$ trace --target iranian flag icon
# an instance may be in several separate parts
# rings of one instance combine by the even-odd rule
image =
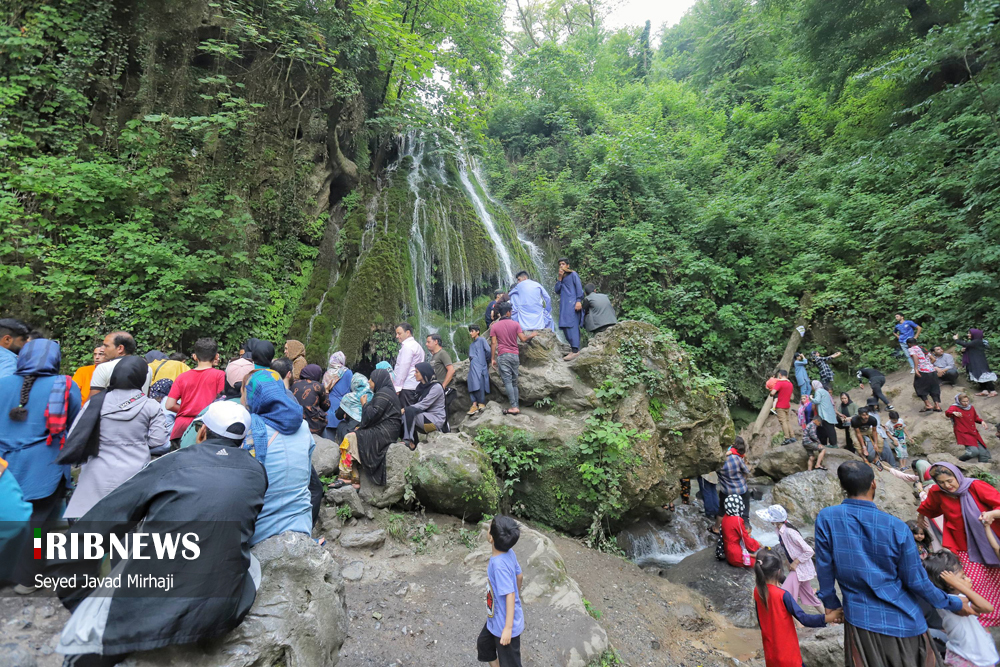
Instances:
[[[42,547],[41,528],[34,528],[34,541],[33,545],[34,549],[34,559],[42,559]]]

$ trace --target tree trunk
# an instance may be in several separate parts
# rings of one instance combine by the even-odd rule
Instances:
[[[807,312],[811,304],[811,293],[804,293],[800,300],[799,315],[795,321],[793,330],[787,343],[784,353],[775,370],[789,370],[795,357],[802,338],[798,330],[799,327],[805,327],[807,323]],[[752,437],[757,435],[761,430],[772,407],[774,401],[773,397],[768,396],[763,405],[750,433]]]

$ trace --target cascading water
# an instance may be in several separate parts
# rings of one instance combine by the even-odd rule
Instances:
[[[414,198],[410,234],[408,243],[413,280],[416,291],[417,308],[420,325],[430,333],[434,333],[438,330],[428,324],[426,314],[431,308],[431,290],[433,282],[431,259],[424,236],[424,227],[426,223],[424,200],[420,192],[424,183],[423,160],[423,143],[412,140],[407,142],[405,156],[412,158],[412,165],[407,179],[410,190]]]
[[[502,277],[505,281],[504,286],[512,284],[514,280],[514,273],[510,255],[492,217],[469,177],[469,171],[466,158],[460,157],[459,162],[459,178],[475,208],[477,215],[484,225],[500,260],[503,273]],[[480,187],[483,183],[479,182]]]
[[[639,530],[625,532],[623,546],[633,561],[640,566],[665,567],[675,565],[690,555],[707,548],[715,548],[717,536],[707,532],[712,523],[705,517],[702,502],[694,497],[697,491],[697,481],[692,479],[691,505],[678,504],[667,524],[648,523]],[[760,520],[755,511],[773,504],[772,490],[769,486],[763,492],[760,500],[752,500],[750,509],[752,536],[764,546],[774,546],[778,544],[777,535],[772,524]]]
[[[318,304],[309,320],[305,345],[308,345],[311,339],[315,319],[321,314],[329,289],[322,294]]]

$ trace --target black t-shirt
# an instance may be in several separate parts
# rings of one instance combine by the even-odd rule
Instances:
[[[867,434],[868,430],[875,428],[878,424],[877,420],[869,413],[867,422],[863,422],[861,414],[854,416],[851,421],[851,427],[857,430],[863,434]]]
[[[870,382],[873,380],[882,380],[884,383],[885,377],[879,370],[872,368],[861,368],[858,372],[859,379],[862,377],[867,378]]]

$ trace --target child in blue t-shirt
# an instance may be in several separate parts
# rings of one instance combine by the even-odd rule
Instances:
[[[477,640],[478,661],[490,663],[491,667],[521,667],[520,646],[520,636],[525,628],[520,596],[520,591],[523,579],[521,568],[512,549],[519,539],[520,531],[517,522],[509,516],[498,515],[490,522],[489,539],[493,549],[487,570],[488,582],[486,599],[487,605],[487,620]]]

